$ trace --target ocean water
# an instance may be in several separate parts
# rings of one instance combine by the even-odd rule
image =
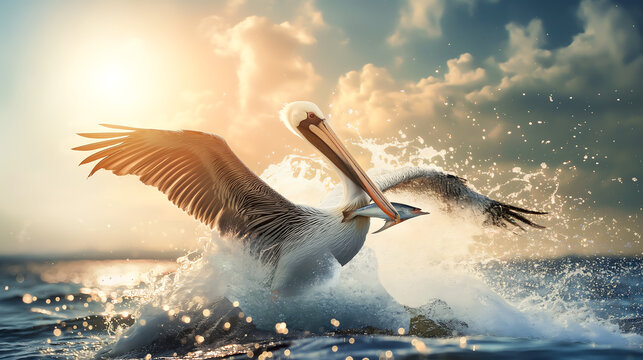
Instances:
[[[141,359],[285,358],[304,359],[415,359],[439,358],[548,359],[643,359],[643,259],[640,255],[640,226],[636,216],[624,220],[610,218],[582,200],[560,194],[558,183],[570,174],[542,163],[533,169],[506,168],[490,159],[475,160],[471,155],[460,157],[456,150],[436,150],[419,140],[381,144],[370,140],[357,141],[375,169],[387,170],[405,166],[442,167],[468,179],[480,192],[510,203],[550,213],[535,220],[547,226],[547,230],[520,231],[482,227],[480,214],[446,213],[441,203],[410,193],[387,194],[390,200],[410,204],[432,212],[369,237],[360,253],[326,282],[293,297],[277,297],[269,291],[266,268],[245,253],[236,240],[205,234],[196,250],[175,259],[35,259],[11,257],[0,258],[0,359],[75,359],[98,358]],[[340,194],[320,157],[292,155],[268,167],[261,177],[291,200],[312,205],[335,203]],[[561,254],[576,253],[612,255],[561,256]],[[382,226],[374,219],[372,230]]]
[[[296,300],[275,300],[258,289],[236,289],[228,283],[227,289],[199,289],[190,287],[211,282],[212,271],[203,268],[223,260],[221,256],[196,254],[179,262],[168,260],[61,260],[51,261],[4,258],[0,267],[0,357],[10,359],[63,359],[90,358],[108,348],[118,358],[154,359],[268,358],[327,359],[439,358],[507,358],[580,359],[643,358],[643,291],[641,286],[643,259],[639,257],[568,257],[544,260],[494,261],[471,266],[482,285],[475,291],[481,309],[463,308],[440,299],[430,299],[425,306],[411,309],[400,306],[376,286],[355,285],[356,276],[371,277],[370,273],[359,275],[354,274],[372,260],[372,250],[366,249],[356,260],[356,265],[344,273],[352,279],[339,279],[336,287]],[[421,329],[409,329],[409,321],[418,312],[433,322]],[[232,298],[243,292],[258,302],[218,298],[214,294],[222,290]],[[194,278],[185,272],[199,273]]]

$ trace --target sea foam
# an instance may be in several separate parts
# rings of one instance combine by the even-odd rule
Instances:
[[[176,273],[160,278],[152,285],[138,313],[138,322],[122,334],[116,343],[107,346],[101,351],[111,356],[146,351],[170,338],[186,339],[182,344],[188,347],[199,344],[199,336],[223,329],[219,336],[227,341],[244,341],[225,317],[235,308],[244,332],[252,331],[278,334],[308,331],[315,333],[371,327],[402,333],[408,331],[410,315],[405,307],[419,308],[436,300],[446,304],[449,314],[429,314],[433,316],[451,317],[466,324],[465,334],[569,340],[611,345],[641,345],[641,335],[620,333],[618,326],[596,316],[591,309],[578,302],[570,302],[557,295],[556,289],[567,285],[563,282],[553,283],[527,296],[519,297],[492,283],[476,265],[512,255],[513,249],[530,250],[533,254],[548,255],[547,247],[559,247],[562,242],[575,240],[561,234],[579,221],[568,209],[569,204],[558,192],[556,171],[539,166],[531,170],[495,167],[464,170],[464,165],[457,174],[469,178],[471,186],[478,185],[483,193],[523,207],[523,199],[528,198],[528,207],[557,214],[544,219],[550,230],[521,233],[481,227],[481,219],[467,213],[457,214],[446,213],[439,202],[412,194],[393,194],[390,199],[429,210],[432,214],[408,221],[380,234],[369,236],[363,250],[327,282],[303,294],[291,297],[277,297],[269,290],[269,269],[246,254],[235,239],[223,239],[216,235],[202,240],[202,249],[179,260],[181,265]],[[341,192],[326,172],[327,168],[318,156],[290,156],[268,167],[261,178],[294,202],[328,206],[341,199]],[[379,172],[406,166],[436,167],[434,162],[443,163],[451,151],[434,149],[419,143],[380,143],[370,140],[360,140],[355,144],[370,154],[370,162]],[[511,284],[519,274],[505,274],[504,282]],[[216,313],[225,299],[228,313]],[[176,350],[176,346],[168,345],[168,351]],[[211,336],[204,343],[213,341]]]

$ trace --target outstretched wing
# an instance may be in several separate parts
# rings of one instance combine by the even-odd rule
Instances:
[[[283,231],[285,223],[292,222],[300,213],[299,208],[270,187],[242,163],[222,138],[216,135],[194,131],[170,131],[136,128],[112,125],[102,125],[123,132],[83,133],[78,135],[92,139],[103,139],[98,142],[73,148],[82,151],[96,151],[79,164],[98,161],[88,176],[101,169],[112,171],[116,175],[136,175],[144,183],[155,187],[165,194],[171,202],[211,228],[215,228],[221,233],[262,239],[262,242],[272,243]]]
[[[428,195],[438,199],[450,206],[465,207],[485,214],[488,219],[484,222],[492,225],[506,227],[508,223],[525,230],[520,223],[541,229],[545,227],[531,221],[521,214],[543,215],[547,212],[533,211],[506,204],[489,198],[467,187],[465,179],[435,170],[419,168],[405,168],[374,177],[374,180],[383,192],[406,191]]]

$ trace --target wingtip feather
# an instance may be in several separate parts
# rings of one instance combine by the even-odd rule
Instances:
[[[84,159],[79,163],[78,167],[79,166],[80,166],[88,163],[94,160],[90,160],[91,157],[88,157]]]
[[[88,178],[92,176],[94,174],[99,170],[101,169],[100,164],[98,164],[92,169],[93,170],[89,173]]]
[[[537,215],[545,215],[549,213],[547,212],[545,212],[530,210],[514,206],[505,204],[502,205],[505,206],[511,210],[517,211],[523,213]]]
[[[121,132],[97,132],[95,133],[76,133],[76,135],[87,138],[94,139],[105,139],[128,136],[131,133]]]
[[[142,130],[139,128],[132,127],[120,125],[108,124],[100,123],[101,126],[113,129],[124,130],[131,130],[133,131],[138,130]]]
[[[536,223],[535,223],[521,215],[511,211],[512,210],[508,210],[507,213],[509,216],[506,217],[506,219],[512,217],[524,223],[525,224],[538,229],[545,229],[545,227]]]

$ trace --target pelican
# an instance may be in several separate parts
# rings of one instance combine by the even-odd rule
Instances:
[[[370,219],[361,215],[347,220],[343,214],[364,207],[372,201],[394,222],[400,222],[399,214],[385,196],[384,192],[408,189],[428,194],[455,208],[467,208],[486,215],[486,223],[506,227],[507,223],[520,227],[518,221],[533,227],[542,228],[519,213],[544,214],[495,201],[470,189],[464,179],[438,171],[418,168],[402,169],[371,179],[338,138],[318,106],[305,100],[285,104],[280,113],[280,119],[292,132],[308,141],[320,151],[337,171],[344,188],[344,198],[340,205],[330,208],[320,208],[295,204],[274,190],[244,165],[221,136],[192,130],[172,131],[138,128],[116,125],[102,125],[108,128],[122,131],[77,134],[86,138],[103,140],[73,149],[84,151],[96,151],[82,161],[80,165],[97,161],[89,176],[101,169],[112,171],[115,175],[136,175],[144,184],[156,187],[174,204],[223,236],[231,236],[242,240],[252,255],[272,267],[271,288],[275,293],[288,294],[315,283],[335,269],[348,263],[363,246],[369,227]]]

